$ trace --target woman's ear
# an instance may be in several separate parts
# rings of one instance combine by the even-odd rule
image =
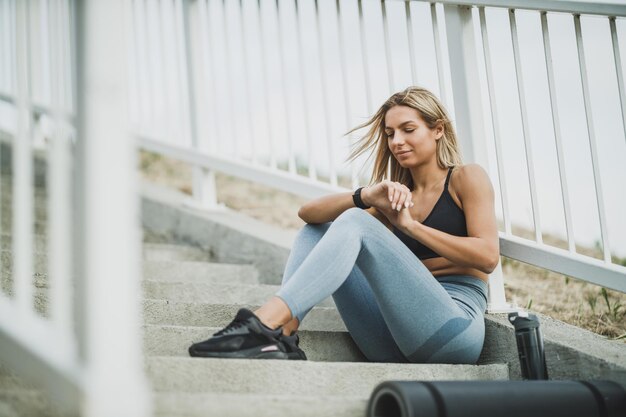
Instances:
[[[442,138],[445,131],[443,122],[438,122],[437,126],[435,127],[436,133],[436,140],[438,140]]]

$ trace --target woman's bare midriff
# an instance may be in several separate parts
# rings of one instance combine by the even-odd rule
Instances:
[[[435,258],[423,259],[422,262],[426,267],[435,277],[449,275],[468,275],[476,277],[488,283],[488,275],[478,269],[466,267],[462,267],[454,264],[447,259],[442,257],[437,257]]]

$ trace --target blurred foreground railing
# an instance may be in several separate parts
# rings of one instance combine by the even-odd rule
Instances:
[[[0,294],[0,360],[35,385],[44,388],[65,414],[89,416],[146,416],[150,414],[149,394],[143,371],[140,322],[140,235],[137,221],[138,195],[135,178],[135,148],[130,140],[127,122],[127,75],[125,30],[110,30],[124,21],[124,1],[0,0],[0,133],[4,147],[11,153],[12,167],[3,167],[9,187],[1,190],[3,200],[12,204],[12,228],[7,231],[13,270],[3,268],[2,282],[10,284]],[[35,218],[33,169],[42,161],[47,168],[45,175],[47,228],[36,235],[34,225],[43,219]],[[47,258],[47,317],[35,312],[33,271],[34,256]],[[47,257],[34,251],[35,243],[46,248]]]

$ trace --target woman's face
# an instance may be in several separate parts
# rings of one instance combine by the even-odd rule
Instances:
[[[388,147],[401,166],[407,167],[416,165],[420,162],[426,162],[431,158],[435,157],[436,147],[436,142],[443,134],[443,129],[440,125],[432,129],[429,128],[416,110],[410,107],[400,105],[396,105],[388,110],[385,116],[385,131],[388,137]]]

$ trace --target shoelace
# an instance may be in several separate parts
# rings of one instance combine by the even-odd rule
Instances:
[[[223,329],[213,334],[213,336],[220,336],[228,333],[232,331],[245,325],[245,321],[239,321],[233,320],[230,324]]]

